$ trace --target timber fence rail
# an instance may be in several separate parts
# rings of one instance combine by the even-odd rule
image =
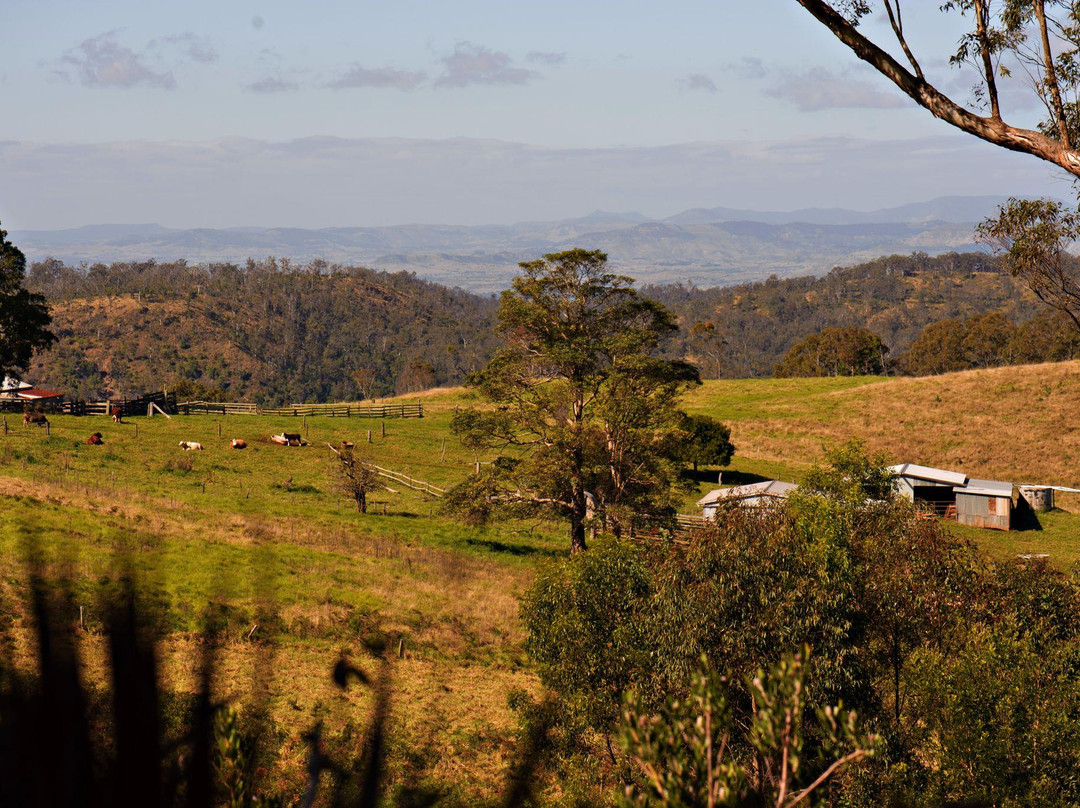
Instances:
[[[400,472],[395,471],[372,464],[368,464],[382,477],[388,479],[401,485],[437,498],[444,496],[446,493],[446,489],[435,486],[427,482],[413,478]]]
[[[175,413],[177,409],[177,402],[176,395],[172,393],[152,393],[147,395],[131,399],[118,399],[94,401],[84,401],[80,400],[66,401],[61,405],[61,411],[65,414],[84,416],[89,415],[96,415],[107,416],[111,414],[111,408],[117,407],[123,417],[147,415],[152,404],[160,411],[167,413]]]
[[[299,417],[308,416],[375,418],[424,418],[423,404],[419,401],[412,403],[370,404],[351,403],[345,404],[300,404],[277,407],[265,407],[252,403],[228,402],[188,401],[177,404],[178,410],[183,415],[203,414],[214,415],[242,415],[283,416]]]

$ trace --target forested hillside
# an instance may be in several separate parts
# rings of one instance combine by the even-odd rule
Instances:
[[[409,273],[379,273],[355,267],[331,267],[320,261],[301,268],[271,259],[241,267],[234,265],[189,266],[184,263],[117,263],[80,270],[53,261],[34,264],[26,279],[29,288],[45,294],[52,305],[58,344],[49,352],[37,355],[29,375],[36,383],[80,397],[132,395],[166,386],[193,395],[268,402],[345,400],[403,393],[461,381],[465,374],[481,367],[492,352],[494,300],[417,279]]]
[[[793,345],[827,327],[860,326],[879,336],[895,358],[914,342],[928,324],[955,318],[966,318],[987,313],[1001,313],[1015,323],[1026,322],[1044,309],[1024,285],[1000,270],[995,259],[980,253],[950,254],[934,257],[918,254],[883,257],[854,267],[836,268],[825,276],[779,279],[722,288],[700,289],[683,285],[646,286],[645,293],[671,307],[684,327],[673,351],[696,359],[706,376],[737,378],[770,375]]]
[[[84,398],[131,395],[167,386],[189,396],[277,402],[343,400],[406,393],[438,385],[455,384],[486,363],[498,341],[493,331],[496,300],[419,279],[410,273],[386,273],[316,261],[302,267],[272,259],[244,265],[141,262],[74,268],[55,261],[35,262],[27,277],[28,288],[46,295],[53,309],[57,346],[36,356],[28,378],[41,385]],[[643,291],[674,310],[682,329],[667,347],[667,355],[691,358],[706,378],[768,376],[794,345],[827,327],[857,326],[878,335],[888,348],[893,372],[922,373],[1024,361],[1070,358],[1076,351],[1023,351],[1015,346],[1060,342],[1053,329],[1061,330],[1022,284],[1008,276],[985,254],[891,256],[817,277],[781,279],[706,290],[680,284],[643,287]],[[913,356],[901,356],[931,324],[989,314],[999,314],[996,334],[1027,322],[995,360],[969,365],[934,346],[943,341],[936,331],[917,344],[942,357],[937,371]],[[975,326],[958,322],[937,330],[960,333]]]

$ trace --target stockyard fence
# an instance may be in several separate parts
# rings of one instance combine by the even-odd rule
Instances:
[[[367,404],[350,403],[346,404],[297,404],[280,407],[265,407],[254,403],[228,402],[187,401],[179,403],[176,410],[181,414],[291,416],[295,417],[310,416],[373,418],[424,418],[423,404],[419,401],[411,403]]]
[[[175,413],[177,406],[176,394],[159,392],[135,398],[126,398],[94,401],[50,399],[32,400],[8,400],[0,399],[0,412],[40,411],[82,416],[97,415],[107,416],[111,414],[111,407],[119,408],[121,416],[147,415],[151,406],[167,413]]]

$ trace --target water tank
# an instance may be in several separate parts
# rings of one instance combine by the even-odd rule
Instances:
[[[1053,510],[1054,506],[1054,491],[1052,488],[1043,486],[1020,486],[1019,489],[1020,494],[1035,512],[1045,512]]]

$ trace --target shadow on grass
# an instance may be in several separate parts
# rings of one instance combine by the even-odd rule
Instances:
[[[471,547],[486,549],[491,552],[502,553],[523,557],[532,556],[555,557],[564,557],[566,553],[562,551],[528,545],[515,545],[493,540],[473,539],[468,539],[464,542]]]
[[[696,483],[707,483],[715,485],[732,486],[746,485],[765,481],[771,478],[758,474],[728,469],[718,471],[714,469],[700,469],[698,470],[687,470],[683,472],[684,476]],[[723,481],[718,483],[718,476]]]
[[[1038,518],[1038,515],[1023,497],[1019,497],[1018,502],[1013,511],[1010,530],[1016,532],[1023,532],[1042,531],[1043,527]]]

